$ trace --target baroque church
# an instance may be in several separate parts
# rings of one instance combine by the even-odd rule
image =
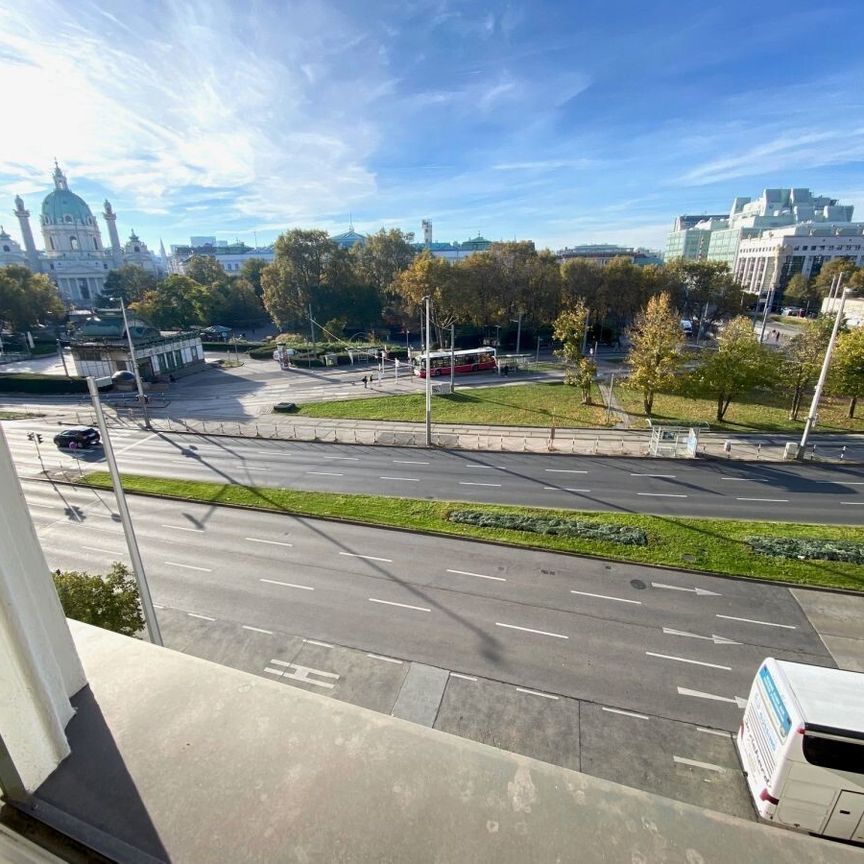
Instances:
[[[104,247],[98,224],[86,202],[69,190],[65,175],[55,161],[54,188],[44,199],[39,219],[44,243],[44,251],[37,250],[30,224],[30,214],[20,196],[16,196],[14,213],[19,223],[24,249],[0,225],[0,266],[13,264],[25,266],[33,272],[45,274],[55,284],[64,303],[71,308],[91,308],[103,290],[106,276],[111,271],[129,264],[138,266],[158,276],[166,271],[164,249],[161,257],[151,253],[133,230],[125,244],[121,246],[116,223],[117,216],[109,201],[105,201],[102,215],[107,227],[111,247]]]

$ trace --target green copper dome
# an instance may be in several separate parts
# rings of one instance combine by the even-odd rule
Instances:
[[[55,186],[55,190],[48,194],[42,204],[42,211],[43,223],[54,224],[61,224],[65,223],[91,225],[96,225],[90,208],[82,198],[68,190],[67,181],[60,168],[56,166],[53,175]]]

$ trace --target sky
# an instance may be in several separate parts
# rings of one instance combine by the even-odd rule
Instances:
[[[12,200],[19,193],[34,215],[50,189],[54,158],[95,213],[107,196],[117,212],[122,239],[133,229],[152,247],[187,242],[192,234],[267,244],[289,228],[321,228],[333,233],[398,227],[422,237],[421,219],[432,220],[435,241],[461,241],[479,234],[493,240],[530,239],[540,248],[607,242],[661,248],[677,214],[724,213],[736,195],[757,196],[767,186],[804,186],[854,205],[864,221],[864,3],[860,0],[708,3],[682,0],[481,3],[282,0],[0,0],[0,222],[20,241]]]

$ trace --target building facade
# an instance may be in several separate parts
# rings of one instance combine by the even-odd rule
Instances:
[[[556,252],[555,255],[559,262],[563,263],[569,260],[586,260],[604,266],[614,259],[623,257],[637,265],[662,264],[662,253],[642,248],[624,247],[612,244],[587,244],[572,247],[566,247]]]
[[[105,201],[102,215],[108,231],[109,245],[104,246],[98,223],[86,202],[70,190],[64,173],[56,163],[53,174],[54,190],[43,199],[39,220],[45,250],[37,250],[30,222],[30,215],[21,196],[16,196],[14,214],[18,221],[23,244],[23,248],[0,227],[0,266],[19,264],[49,277],[66,305],[73,308],[91,308],[103,290],[108,273],[126,264],[133,264],[155,274],[164,272],[164,262],[154,255],[133,231],[125,245],[121,245],[116,223],[117,215],[109,201]]]
[[[239,274],[246,261],[253,259],[259,259],[271,264],[275,257],[274,246],[252,247],[240,242],[231,244],[223,241],[208,242],[214,238],[192,237],[191,241],[208,240],[202,245],[171,245],[172,253],[168,262],[169,273],[186,275],[186,266],[193,257],[211,257],[220,263],[227,274],[234,276]]]

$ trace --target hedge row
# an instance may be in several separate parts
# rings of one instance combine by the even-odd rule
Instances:
[[[67,378],[58,376],[44,375],[33,373],[0,373],[0,392],[8,392],[43,394],[65,394],[84,393],[88,392],[86,379],[82,377]]]
[[[864,565],[864,544],[846,541],[832,540],[824,540],[813,538],[799,538],[760,536],[746,538],[750,546],[759,554],[790,559],[807,560],[813,559],[839,561]]]
[[[486,527],[518,530],[542,534],[607,541],[625,545],[645,546],[648,542],[647,534],[642,528],[563,519],[467,510],[450,511],[449,521]]]
[[[202,341],[203,350],[211,352],[229,352],[233,353],[235,350],[235,343],[222,341],[218,342]],[[257,349],[267,344],[260,341],[238,341],[236,344],[236,349],[241,352]]]

